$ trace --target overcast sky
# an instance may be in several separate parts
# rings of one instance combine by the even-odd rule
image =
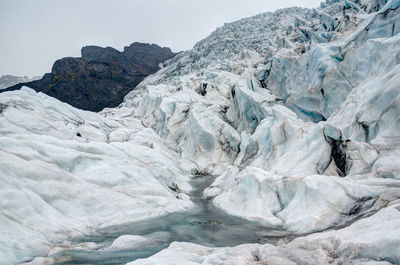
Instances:
[[[110,46],[120,50],[134,41],[155,43],[160,45],[169,47],[174,51],[189,50],[196,42],[209,35],[212,31],[226,22],[230,22],[260,13],[290,6],[315,7],[319,6],[320,0],[108,0],[0,0],[0,76],[5,74],[34,76],[50,72],[53,62],[57,59],[69,56],[75,57],[80,56],[80,47],[88,45]]]

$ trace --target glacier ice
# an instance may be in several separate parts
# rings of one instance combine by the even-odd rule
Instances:
[[[1,102],[7,106],[7,110],[2,112],[1,122],[0,161],[1,182],[0,203],[2,211],[0,228],[2,235],[0,242],[5,261],[14,262],[30,256],[46,254],[50,246],[71,236],[89,233],[95,228],[115,225],[189,209],[193,206],[187,196],[182,196],[168,188],[177,185],[182,192],[191,188],[187,183],[192,163],[179,159],[159,138],[152,130],[144,128],[138,120],[120,117],[130,114],[123,111],[107,118],[97,114],[78,110],[45,95],[28,89],[12,93],[1,94]],[[117,132],[122,130],[126,131],[122,134]]]
[[[148,77],[116,108],[94,113],[79,110],[28,88],[0,94],[0,263],[54,264],[70,253],[110,254],[152,250],[129,264],[400,264],[400,168],[399,164],[400,20],[400,0],[328,0],[316,9],[291,8],[263,14],[226,24],[198,43],[191,50],[180,53],[155,74]],[[162,222],[172,223],[177,218],[174,232],[159,230],[136,233],[128,227],[148,222],[164,228]],[[257,239],[239,242],[243,232],[240,228],[251,230],[255,224],[259,238],[277,238],[273,243]],[[120,231],[106,242],[95,242],[91,236],[99,236],[100,231]],[[229,238],[226,233],[238,236],[237,245],[218,247]],[[221,214],[202,219],[204,214]],[[239,221],[230,227],[225,222]],[[173,242],[167,247],[175,237],[184,242]],[[223,226],[228,230],[216,231]]]

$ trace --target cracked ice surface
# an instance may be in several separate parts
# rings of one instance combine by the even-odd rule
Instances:
[[[1,169],[2,189],[0,202],[2,229],[0,261],[19,262],[58,251],[57,244],[76,235],[133,222],[178,212],[184,213],[199,206],[190,200],[189,174],[215,174],[216,180],[203,191],[204,199],[213,207],[232,216],[263,225],[269,231],[286,232],[297,239],[283,238],[275,244],[250,244],[219,248],[206,247],[186,242],[174,242],[166,249],[149,258],[135,260],[133,264],[400,264],[400,176],[400,122],[399,118],[400,66],[400,2],[395,0],[332,1],[322,3],[318,9],[293,8],[258,15],[222,26],[193,48],[168,61],[163,69],[143,81],[137,89],[128,94],[119,108],[105,110],[97,114],[78,110],[29,89],[0,94]],[[115,239],[102,251],[107,252],[138,248],[168,236],[158,234],[149,236],[126,234]],[[101,249],[95,242],[77,244],[74,248]],[[51,253],[49,259],[36,258],[32,263],[53,262]]]

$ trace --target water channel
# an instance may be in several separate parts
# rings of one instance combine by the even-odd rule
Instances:
[[[174,241],[194,243],[210,247],[227,247],[250,243],[276,243],[277,240],[285,238],[290,239],[289,235],[283,231],[272,230],[257,223],[230,215],[214,207],[210,201],[203,197],[203,193],[204,189],[212,184],[216,176],[208,175],[201,175],[193,177],[190,183],[193,188],[190,194],[191,199],[197,207],[193,210],[187,212],[171,214],[153,219],[122,226],[112,227],[98,231],[95,235],[72,239],[71,244],[78,244],[92,242],[99,246],[94,248],[78,248],[67,249],[52,256],[56,260],[56,264],[123,264],[138,259],[148,257],[168,247],[170,243]],[[123,235],[137,235],[149,238],[149,241],[142,245],[127,249],[113,251],[108,248],[115,239]]]

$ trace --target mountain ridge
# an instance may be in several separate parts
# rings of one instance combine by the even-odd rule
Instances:
[[[5,89],[14,85],[21,83],[37,80],[41,78],[41,76],[36,76],[29,78],[31,77],[23,76],[5,75],[4,75],[0,77],[0,90]]]

